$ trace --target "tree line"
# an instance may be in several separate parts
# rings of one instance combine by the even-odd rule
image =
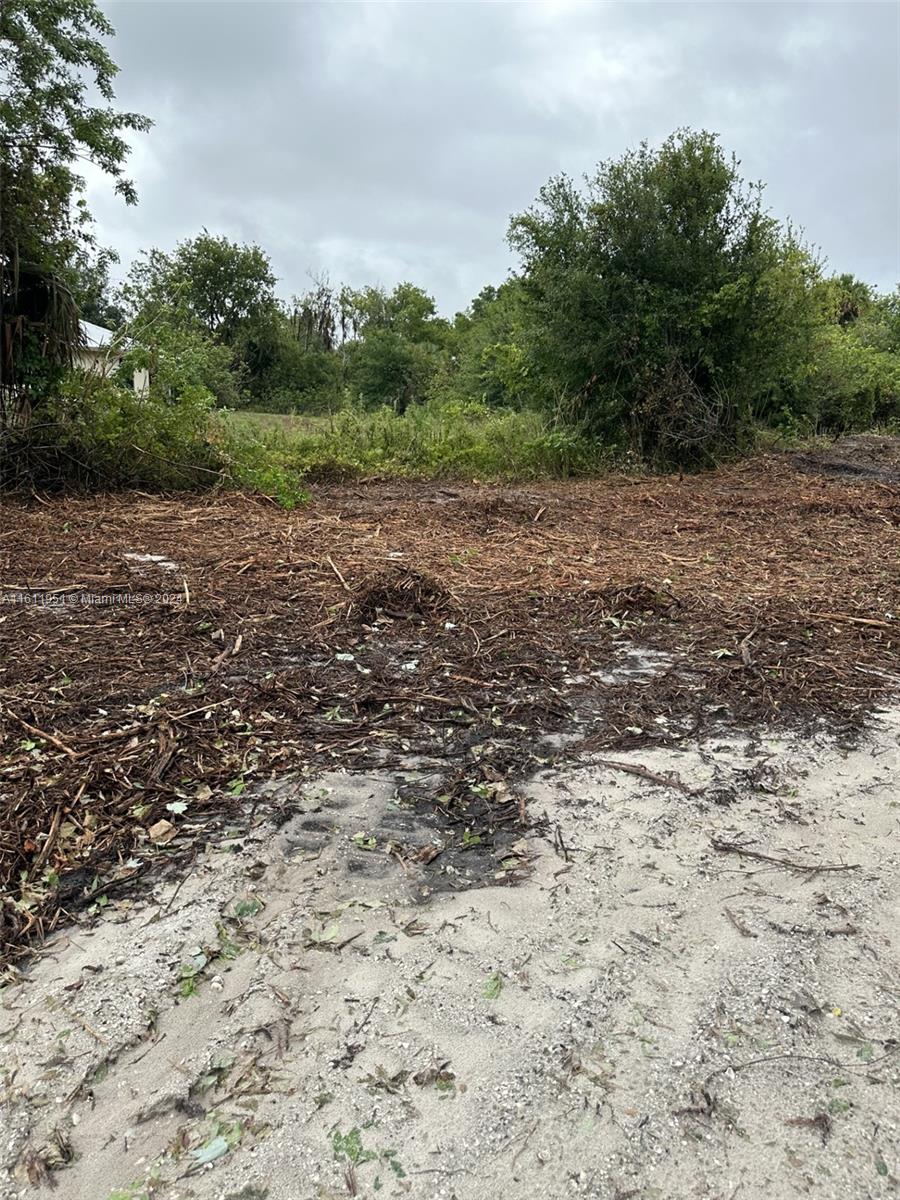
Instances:
[[[0,8],[0,37],[11,81],[0,101],[0,396],[6,413],[65,407],[66,375],[76,346],[78,317],[124,331],[130,347],[126,364],[149,366],[154,397],[163,407],[187,404],[307,413],[388,408],[399,414],[418,404],[471,403],[498,409],[537,409],[622,453],[654,465],[696,465],[748,448],[760,426],[789,434],[860,429],[900,421],[900,291],[885,294],[850,275],[832,275],[798,232],[766,210],[762,185],[743,180],[738,161],[711,132],[679,129],[656,148],[645,143],[603,163],[581,183],[563,175],[550,179],[529,209],[511,217],[508,236],[519,263],[504,282],[487,286],[453,319],[438,315],[433,298],[413,282],[356,288],[318,277],[301,296],[282,298],[266,250],[205,231],[169,250],[150,249],[133,264],[121,288],[109,285],[115,254],[96,244],[75,165],[86,157],[106,171],[128,204],[137,198],[124,173],[127,131],[148,129],[147,118],[114,107],[115,65],[100,41],[113,31],[92,0],[6,0]],[[92,419],[84,404],[77,419]]]
[[[646,460],[687,459],[742,446],[760,424],[790,433],[862,429],[900,417],[900,303],[897,292],[884,295],[850,275],[830,276],[798,237],[764,211],[760,189],[747,187],[713,135],[680,130],[656,150],[646,146],[602,166],[583,190],[563,176],[549,182],[532,209],[512,219],[509,238],[521,256],[521,268],[499,286],[488,286],[452,321],[438,315],[432,297],[412,283],[355,289],[318,279],[304,296],[278,300],[271,265],[264,251],[203,232],[168,254],[153,250],[133,267],[120,298],[130,328],[138,331],[152,371],[166,355],[197,364],[197,378],[223,404],[280,412],[321,412],[349,405],[396,410],[433,400],[475,401],[493,407],[543,407]]]

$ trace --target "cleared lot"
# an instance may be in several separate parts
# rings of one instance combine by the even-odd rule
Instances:
[[[67,1195],[104,1197],[158,1169],[160,1194],[234,1197],[361,1194],[480,1195],[686,1195],[731,1195],[744,1174],[743,1194],[879,1195],[896,1185],[896,948],[896,719],[898,576],[896,445],[882,439],[815,459],[770,458],[701,478],[613,479],[523,489],[387,482],[321,487],[310,507],[292,514],[237,497],[36,500],[4,509],[2,635],[4,932],[13,986],[5,993],[7,1156],[13,1194],[48,1171]],[[16,956],[42,934],[51,942],[34,967]],[[65,924],[86,909],[94,931]]]

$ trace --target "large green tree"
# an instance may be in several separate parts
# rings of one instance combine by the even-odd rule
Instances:
[[[0,58],[3,76],[0,100],[0,328],[3,332],[0,360],[0,384],[39,384],[38,373],[67,358],[77,337],[76,308],[63,274],[91,239],[89,213],[79,196],[83,183],[77,164],[88,161],[110,176],[126,203],[135,203],[135,189],[124,172],[128,132],[149,129],[150,120],[136,113],[119,111],[114,104],[115,64],[101,39],[113,35],[112,26],[92,0],[2,0],[0,7]]]
[[[153,248],[134,263],[124,290],[124,297],[133,319],[142,320],[161,310],[167,310],[172,319],[194,324],[219,342],[231,345],[255,322],[264,321],[275,304],[275,279],[268,256],[259,246],[239,243],[204,230],[197,236],[179,243],[172,253]]]
[[[217,368],[206,384],[222,404],[233,405],[247,392],[253,400],[262,400],[272,385],[270,376],[289,340],[287,320],[274,295],[275,279],[268,256],[258,245],[244,244],[205,231],[178,244],[172,253],[153,248],[135,260],[120,294],[135,336],[151,348],[180,345],[186,339],[199,349],[205,341],[212,348],[201,356]],[[230,368],[224,377],[221,372],[222,355],[211,351],[225,351]]]
[[[343,349],[347,381],[351,394],[368,407],[387,405],[402,413],[410,404],[424,400],[441,363],[441,358],[451,336],[451,328],[446,320],[437,316],[434,299],[416,285],[402,281],[389,294],[381,288],[370,287],[357,291],[346,288],[341,292],[341,326],[347,341]]]
[[[512,220],[509,240],[522,257],[522,283],[531,311],[532,353],[543,379],[564,399],[570,400],[595,430],[618,442],[626,430],[630,446],[643,457],[680,462],[701,458],[735,443],[756,410],[770,406],[781,389],[790,386],[808,358],[813,315],[808,288],[817,271],[814,262],[764,210],[760,187],[743,182],[737,160],[725,153],[714,134],[681,130],[655,149],[645,144],[618,159],[604,162],[582,190],[563,175],[542,188],[536,206]]]

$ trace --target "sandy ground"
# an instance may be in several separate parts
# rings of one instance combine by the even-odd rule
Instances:
[[[898,839],[900,709],[875,715],[864,738],[851,748],[830,735],[736,738],[614,756],[658,775],[674,773],[688,791],[584,757],[538,772],[525,786],[530,814],[547,820],[505,848],[494,877],[467,871],[465,854],[416,869],[385,852],[393,838],[427,847],[440,835],[403,803],[403,784],[429,785],[429,763],[412,761],[405,773],[328,775],[278,784],[294,815],[278,829],[263,823],[210,849],[180,881],[160,881],[139,900],[108,904],[93,927],[77,926],[57,936],[19,984],[4,991],[0,1013],[3,1197],[29,1197],[52,1181],[61,1200],[137,1200],[144,1197],[273,1200],[359,1196],[558,1198],[863,1198],[895,1195],[900,1174],[900,988]],[[739,843],[778,862],[725,849]]]

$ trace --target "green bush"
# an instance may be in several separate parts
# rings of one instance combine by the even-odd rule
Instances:
[[[456,314],[447,353],[429,389],[433,397],[457,402],[476,401],[495,407],[526,408],[548,408],[548,394],[541,389],[541,382],[526,346],[529,339],[525,328],[528,320],[521,281],[514,278],[506,281],[499,287],[485,286],[464,313]]]
[[[641,460],[662,465],[697,465],[740,449],[754,414],[788,381],[792,383],[808,357],[814,314],[808,291],[817,269],[806,253],[763,209],[760,189],[741,180],[736,159],[725,155],[714,134],[679,131],[654,150],[645,144],[618,159],[602,163],[583,191],[564,175],[548,182],[534,207],[512,220],[509,240],[523,260],[522,281],[530,316],[530,352],[537,370],[556,395],[572,397],[593,429],[618,441],[625,435]]]
[[[832,326],[825,329],[815,349],[810,372],[803,390],[803,410],[810,428],[835,432],[858,431],[900,420],[900,356],[863,344],[853,331]]]
[[[218,420],[210,422],[209,433],[211,443],[215,446],[221,463],[223,480],[235,486],[271,497],[289,511],[308,499],[302,476],[290,454],[274,440],[256,432],[250,423],[230,421],[220,413]]]
[[[337,355],[320,348],[305,349],[292,334],[286,321],[276,313],[269,325],[249,331],[240,338],[235,348],[236,359],[244,364],[249,405],[255,410],[277,412],[329,411],[341,403],[341,368]]]
[[[66,377],[57,395],[42,406],[39,414],[25,427],[0,432],[0,485],[101,489],[142,488],[157,490],[187,490],[229,486],[262,492],[290,509],[306,497],[301,478],[294,464],[283,461],[275,449],[247,431],[228,429],[214,416],[215,400],[207,390],[194,384],[183,388],[175,401],[154,390],[142,397],[112,379],[72,372]]]
[[[109,379],[74,372],[66,377],[57,395],[45,402],[37,416],[11,440],[2,459],[13,480],[27,477],[39,485],[65,484],[92,487],[194,488],[218,481],[220,464],[206,434],[214,400],[208,391],[194,385],[185,389],[175,404],[160,398],[157,393],[143,398]]]
[[[201,330],[174,322],[165,312],[157,312],[152,322],[134,329],[134,340],[123,357],[118,379],[127,386],[136,370],[149,370],[154,398],[171,402],[179,401],[187,389],[199,389],[209,394],[219,406],[238,407],[242,402],[242,385],[240,374],[232,368],[232,351],[226,346],[216,343]]]

